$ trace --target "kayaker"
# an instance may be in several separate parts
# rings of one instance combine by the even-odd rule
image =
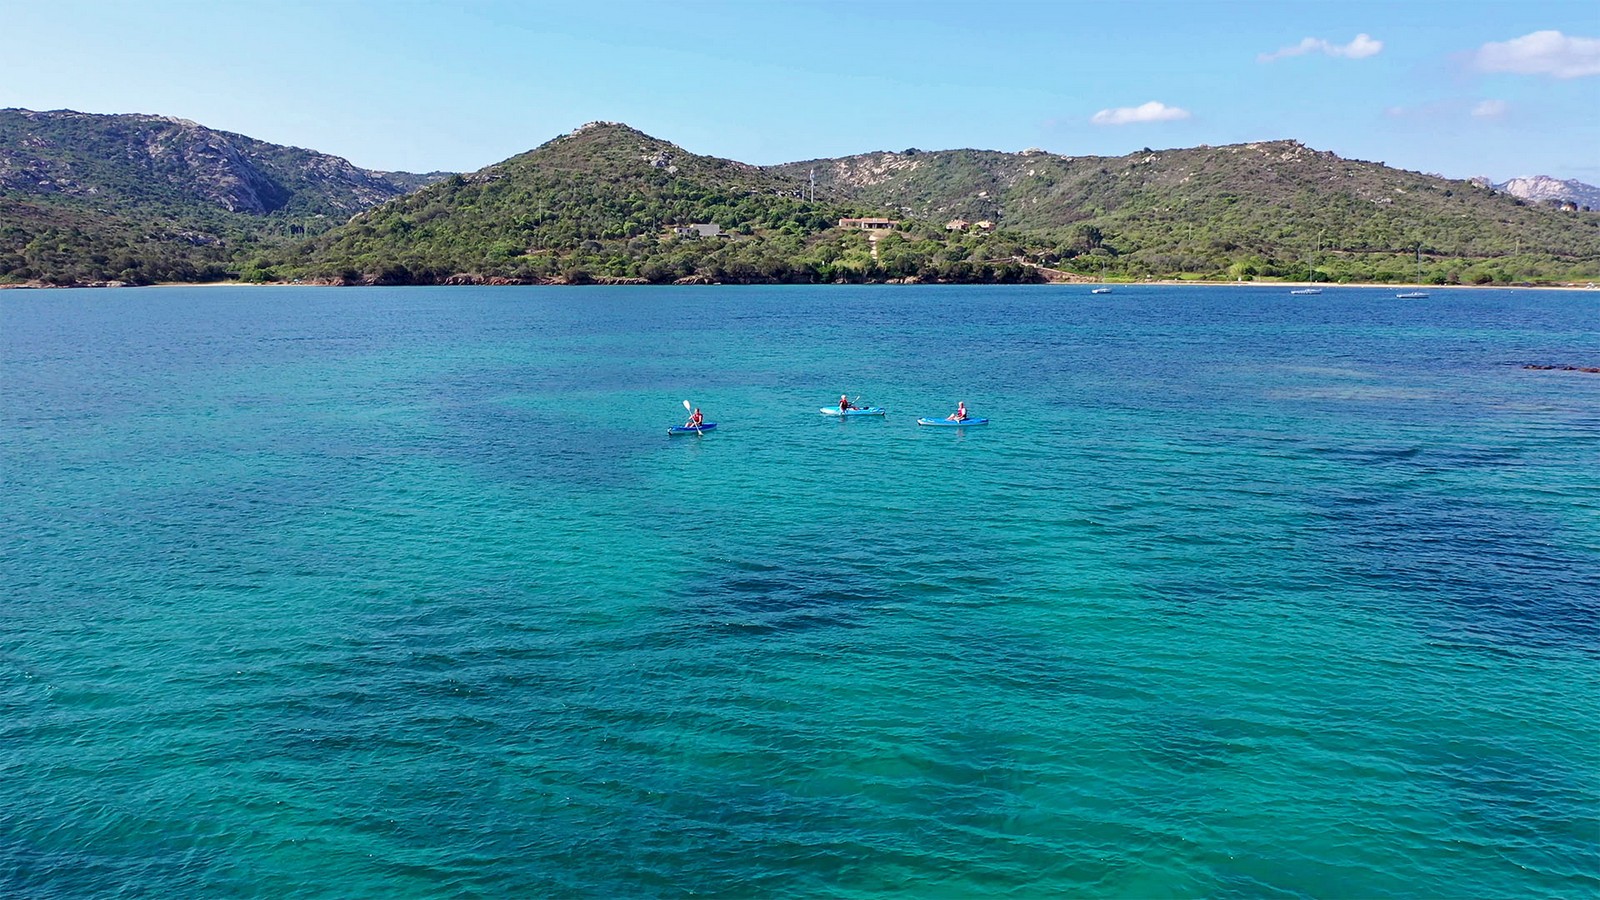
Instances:
[[[958,401],[958,407],[956,412],[947,417],[947,421],[964,421],[969,417],[963,401]]]
[[[703,416],[699,408],[695,408],[684,427],[689,428],[697,428],[701,426],[703,422]]]
[[[844,412],[860,408],[850,402],[847,395],[841,395],[839,403],[839,409]]]

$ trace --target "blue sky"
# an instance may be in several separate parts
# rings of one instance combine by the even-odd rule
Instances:
[[[793,3],[686,0],[651,2],[259,2],[252,0],[14,3],[0,20],[0,106],[174,115],[265,140],[331,152],[373,169],[472,170],[514,155],[592,119],[619,120],[698,152],[763,164],[884,149],[971,147],[1117,155],[1142,149],[1292,138],[1341,155],[1455,177],[1545,174],[1600,183],[1600,3],[1593,0],[1320,2],[1019,2],[862,0]]]

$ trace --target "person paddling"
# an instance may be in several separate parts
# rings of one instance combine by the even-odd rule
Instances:
[[[703,423],[703,416],[700,409],[695,407],[689,419],[684,426],[686,428],[699,428]]]
[[[847,395],[841,395],[839,402],[839,408],[841,412],[844,412],[861,408],[853,404],[852,404]]]
[[[954,413],[947,417],[947,421],[954,421],[959,422],[964,421],[969,417],[963,401],[958,401],[958,408]]]

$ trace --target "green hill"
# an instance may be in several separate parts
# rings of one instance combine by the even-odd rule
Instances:
[[[724,159],[702,156],[616,123],[591,123],[532,150],[474,173],[454,177],[356,216],[347,224],[273,259],[271,269],[279,275],[354,283],[426,283],[496,281],[583,283],[588,281],[663,282],[702,281],[769,282],[853,281],[905,277],[954,277],[960,280],[1018,280],[1037,276],[1012,259],[976,265],[936,257],[950,249],[941,229],[923,236],[895,234],[875,243],[871,234],[837,227],[841,217],[873,213],[869,204],[810,202],[804,182],[790,175]],[[697,224],[716,226],[721,235],[679,234],[677,229]],[[976,251],[964,248],[956,252],[965,259]]]
[[[209,129],[181,119],[142,115],[99,115],[65,111],[41,112],[5,108],[0,117],[0,280],[69,282],[119,280],[132,283],[220,278],[237,268],[241,253],[330,228],[358,211],[393,198],[441,176],[372,172],[337,157]]]
[[[1305,276],[1313,263],[1319,279],[1408,280],[1416,277],[1415,255],[1420,246],[1424,279],[1441,282],[1592,278],[1600,268],[1600,213],[1562,211],[1523,201],[1472,182],[1452,180],[1346,159],[1287,140],[1229,146],[1150,151],[1115,158],[1062,156],[1033,150],[1017,154],[972,150],[884,153],[785,164],[773,170],[799,177],[815,172],[820,193],[928,220],[988,220],[1026,235],[1056,263],[1091,272],[1102,260],[1075,260],[1093,250],[1108,258],[1112,271],[1134,276],[1188,274],[1214,277]]]

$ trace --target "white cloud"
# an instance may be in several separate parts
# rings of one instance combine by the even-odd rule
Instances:
[[[1497,99],[1486,99],[1476,104],[1471,111],[1471,116],[1479,118],[1501,118],[1509,111],[1509,105],[1506,101]]]
[[[1537,31],[1506,42],[1488,42],[1476,51],[1474,64],[1478,71],[1551,76],[1563,79],[1600,74],[1600,39],[1567,36],[1556,30]]]
[[[1171,107],[1156,101],[1151,101],[1136,107],[1125,107],[1101,110],[1091,117],[1091,123],[1099,125],[1123,125],[1128,124],[1180,120],[1190,118],[1191,114],[1186,110],[1176,107]]]
[[[1486,99],[1475,102],[1461,98],[1448,98],[1411,106],[1391,106],[1382,110],[1385,116],[1394,119],[1443,124],[1459,121],[1468,116],[1484,120],[1502,119],[1511,112],[1511,104],[1502,99]]]
[[[1383,49],[1384,43],[1362,32],[1347,44],[1333,44],[1323,39],[1309,37],[1305,38],[1298,44],[1283,48],[1271,53],[1258,55],[1258,62],[1270,62],[1281,58],[1299,56],[1319,52],[1329,56],[1354,59],[1366,58],[1377,54]]]

